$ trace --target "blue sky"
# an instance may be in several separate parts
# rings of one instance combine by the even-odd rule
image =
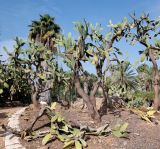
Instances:
[[[43,0],[0,0],[0,53],[2,53],[2,46],[6,46],[10,49],[12,49],[13,42],[12,40],[17,36],[26,39],[28,34],[28,29],[29,31],[28,25],[31,24],[31,20],[38,19],[40,14],[44,14],[47,13],[56,18],[56,22],[63,28],[63,33],[68,34],[66,33],[70,32],[74,35],[73,25],[73,21],[81,20],[85,18],[94,24],[95,22],[101,23],[103,28],[107,28],[108,21],[111,20],[116,23],[122,20],[125,16],[128,17],[130,12],[131,13],[135,11],[137,15],[139,15],[144,12],[149,13],[152,18],[158,17],[160,10],[160,1],[158,0],[99,0]],[[122,41],[119,46],[125,54],[127,50],[128,52],[129,59],[133,64],[136,60],[138,48],[142,48],[139,46],[135,47],[131,47]]]

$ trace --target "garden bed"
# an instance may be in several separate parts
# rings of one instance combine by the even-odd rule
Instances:
[[[99,126],[103,125],[109,122],[111,128],[117,124],[127,122],[129,125],[127,131],[129,131],[130,132],[128,138],[118,138],[112,135],[106,136],[108,137],[100,136],[90,136],[90,140],[89,138],[87,142],[88,146],[87,148],[90,149],[102,149],[106,148],[111,149],[151,149],[156,149],[160,148],[160,125],[150,124],[152,123],[146,123],[145,121],[141,120],[139,116],[128,111],[123,109],[119,109],[118,112],[108,112],[108,114],[103,116],[101,124],[99,124]],[[66,110],[59,105],[58,105],[56,109],[56,111],[60,112],[67,121],[77,122],[80,124],[87,125],[92,127],[96,127],[96,126],[86,111],[86,109],[82,110],[79,109],[81,108],[75,107],[71,107],[70,109]],[[44,146],[42,146],[42,138],[40,138],[34,141],[28,142],[24,140],[21,140],[22,144],[27,148],[25,149],[34,149],[41,148],[48,149],[46,148],[56,149],[60,149],[63,147],[63,143],[57,140],[51,142]],[[24,129],[28,127],[31,123],[33,119],[34,116],[36,116],[37,111],[32,109],[30,105],[22,115],[20,119],[21,128]],[[40,131],[49,129],[50,123],[46,116],[42,116],[36,123],[34,127],[34,130],[38,130]],[[160,118],[159,114],[156,118]]]

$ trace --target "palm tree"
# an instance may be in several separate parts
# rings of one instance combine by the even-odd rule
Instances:
[[[53,39],[57,37],[57,36],[60,32],[60,27],[59,25],[55,23],[55,18],[54,18],[47,14],[43,15],[40,15],[40,20],[38,21],[32,21],[32,24],[28,26],[30,27],[29,39],[34,42],[39,42],[41,43],[48,48],[52,50],[55,49],[54,46],[54,41]]]
[[[29,37],[28,37],[30,41],[35,42],[33,43],[41,44],[47,48],[50,52],[52,56],[56,51],[54,39],[58,37],[57,36],[60,32],[60,28],[58,24],[55,23],[55,19],[49,15],[47,14],[44,15],[40,15],[40,19],[37,21],[32,21],[32,24],[28,26],[30,27]],[[51,88],[50,90],[49,85],[50,87],[49,82],[50,84],[49,80],[48,83],[43,83],[40,81],[39,80],[39,84],[42,91],[43,92],[39,93],[39,100],[41,101],[45,101],[49,104],[51,101]],[[44,57],[45,57],[43,51],[40,56],[41,57],[40,61],[40,65],[44,72],[48,70],[48,64]],[[47,80],[51,79],[49,75],[47,79]]]
[[[138,86],[138,82],[135,75],[136,75],[136,73],[132,68],[129,62],[123,61],[118,61],[118,64],[117,65],[113,65],[112,68],[112,85],[116,86],[119,90],[121,90],[122,93],[127,93],[125,92],[136,90]]]

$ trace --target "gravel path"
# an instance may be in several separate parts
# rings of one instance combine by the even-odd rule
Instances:
[[[6,134],[5,141],[5,148],[8,149],[25,149],[21,144],[19,140],[19,137],[17,137],[11,133],[10,132],[7,136]],[[9,118],[8,126],[9,126],[18,130],[20,130],[19,123],[19,119],[20,115],[24,112],[25,108],[21,108],[21,109],[16,112],[16,113],[11,116],[11,118]]]

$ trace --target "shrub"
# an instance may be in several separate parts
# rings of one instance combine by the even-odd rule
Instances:
[[[139,108],[144,105],[145,101],[144,103],[144,100],[137,98],[138,99],[134,99],[128,102],[127,106],[130,108]]]

